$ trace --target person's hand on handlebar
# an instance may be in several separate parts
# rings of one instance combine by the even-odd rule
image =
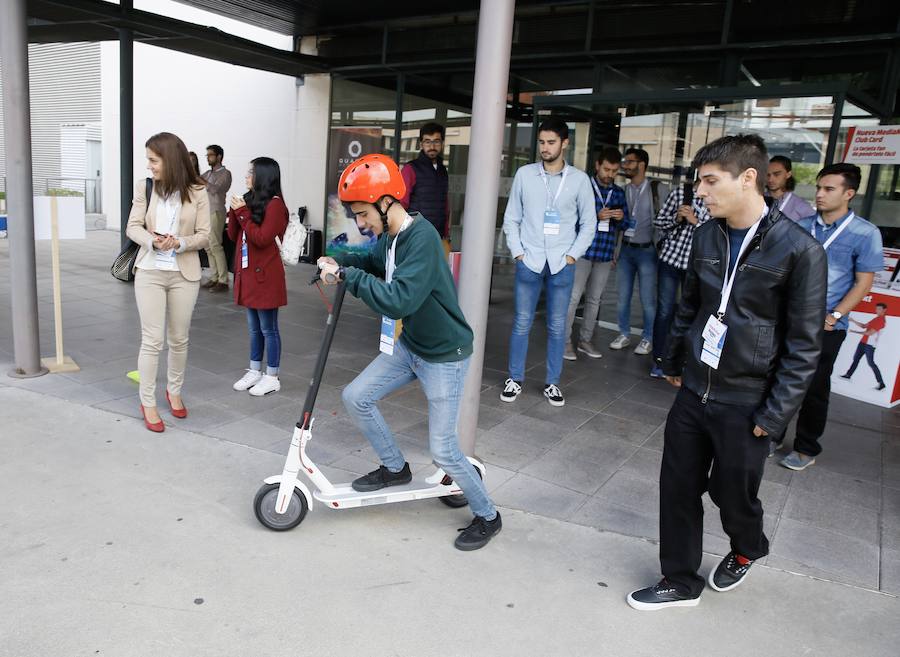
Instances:
[[[331,257],[322,257],[317,260],[317,265],[320,271],[320,280],[327,285],[337,284],[342,279],[342,269],[338,263]]]

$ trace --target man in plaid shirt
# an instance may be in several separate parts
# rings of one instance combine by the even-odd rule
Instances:
[[[601,299],[611,269],[618,233],[635,226],[629,214],[624,190],[613,183],[621,162],[621,153],[613,147],[605,147],[599,154],[595,163],[596,175],[591,181],[595,199],[598,221],[593,240],[585,255],[577,261],[573,286],[567,316],[564,358],[568,360],[576,360],[577,356],[571,341],[571,333],[576,310],[582,294],[586,296],[577,350],[592,358],[601,358],[602,354],[590,342],[598,319]]]
[[[699,225],[710,219],[710,215],[701,199],[693,197],[691,203],[685,203],[683,187],[677,186],[668,196],[663,206],[654,220],[654,225],[662,234],[658,255],[659,261],[657,269],[657,310],[654,322],[653,359],[650,376],[656,378],[664,378],[660,364],[666,352],[668,335],[675,312],[677,298],[689,264],[694,230]]]

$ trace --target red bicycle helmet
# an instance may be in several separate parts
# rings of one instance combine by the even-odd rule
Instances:
[[[342,173],[339,181],[338,190],[339,199],[343,202],[360,202],[375,203],[382,197],[386,195],[399,199],[406,195],[406,185],[401,175],[398,165],[388,156],[380,154],[367,154],[348,165]]]

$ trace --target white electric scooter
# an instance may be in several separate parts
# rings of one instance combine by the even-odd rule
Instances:
[[[409,484],[384,488],[376,491],[366,492],[355,491],[350,483],[334,484],[319,470],[306,453],[307,444],[312,439],[313,409],[337,323],[346,289],[346,282],[340,281],[327,320],[326,329],[304,406],[302,417],[296,424],[282,474],[266,478],[256,494],[253,505],[256,517],[265,526],[276,531],[286,531],[300,524],[313,504],[313,498],[333,509],[343,509],[437,497],[448,506],[458,509],[468,503],[461,490],[443,470],[436,467],[425,476],[415,475]],[[471,457],[467,457],[483,480],[485,472],[484,464]],[[312,492],[297,476],[301,469],[316,489]],[[318,274],[311,283],[318,283]]]

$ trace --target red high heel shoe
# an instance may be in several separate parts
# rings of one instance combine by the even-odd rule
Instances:
[[[182,419],[186,418],[189,414],[185,406],[181,409],[175,409],[172,405],[168,390],[166,392],[166,398],[169,404],[172,415],[177,418]]]
[[[156,423],[152,423],[147,420],[145,412],[143,405],[140,405],[141,412],[145,423],[146,428],[150,431],[160,433],[165,430],[165,425],[161,420]]]

